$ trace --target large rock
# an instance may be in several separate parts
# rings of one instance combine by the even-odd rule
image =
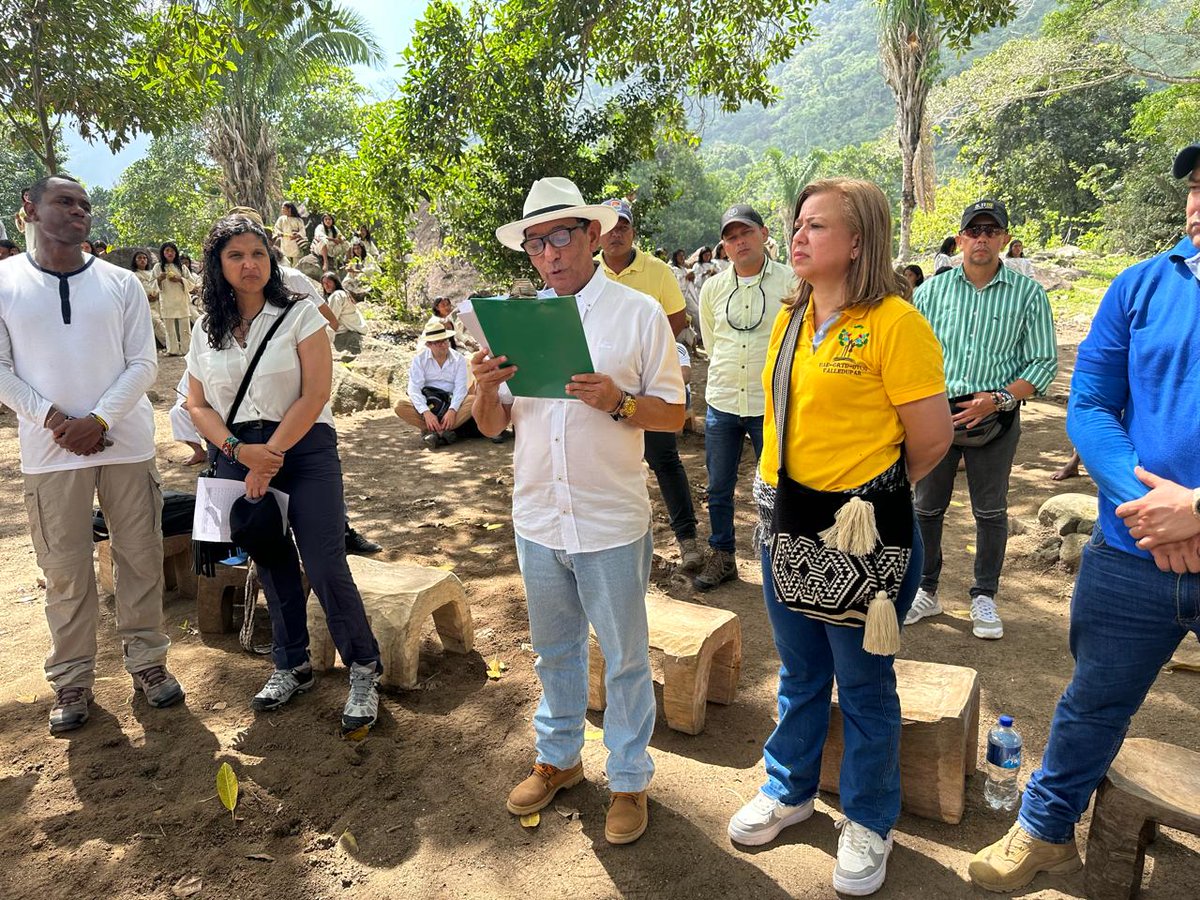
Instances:
[[[335,365],[333,371],[333,381],[331,395],[331,409],[336,416],[363,410],[388,408],[389,403],[387,386],[380,384],[351,371],[344,365]]]
[[[1065,536],[1062,542],[1059,559],[1069,570],[1074,571],[1078,568],[1082,555],[1083,549],[1090,540],[1090,536],[1086,534],[1073,533]]]
[[[1044,526],[1051,527],[1060,535],[1064,536],[1077,533],[1090,534],[1098,516],[1098,501],[1095,496],[1078,493],[1067,493],[1052,497],[1043,503],[1038,514],[1039,522]]]

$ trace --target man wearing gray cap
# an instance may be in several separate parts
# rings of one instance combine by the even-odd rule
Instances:
[[[943,348],[947,388],[955,427],[954,442],[942,461],[916,485],[915,508],[926,553],[921,587],[906,618],[906,626],[943,612],[937,593],[942,564],[943,519],[952,497],[959,462],[964,459],[976,527],[976,549],[970,611],[974,637],[997,640],[1003,636],[1003,625],[995,604],[1007,544],[1007,497],[1010,474],[1020,434],[1019,406],[1029,397],[1044,394],[1058,370],[1053,318],[1046,292],[1037,282],[1001,264],[1000,253],[1010,241],[1008,212],[1001,201],[986,198],[965,208],[956,242],[963,253],[962,266],[923,283],[914,294],[914,303],[930,322]]]
[[[1162,668],[1188,634],[1200,635],[1200,408],[1194,375],[1200,368],[1200,143],[1179,152],[1172,172],[1187,181],[1186,234],[1172,249],[1122,271],[1107,290],[1079,351],[1071,386],[1066,428],[1100,490],[1099,519],[1082,559],[1070,610],[1070,648],[1076,662],[1072,680],[1056,707],[1040,769],[1029,779],[1017,821],[1003,838],[976,854],[968,868],[975,884],[1000,893],[1020,889],[1041,872],[1064,874],[1081,867],[1073,830],[1118,752],[1131,721]],[[1168,777],[1163,784],[1180,786]]]
[[[709,553],[703,569],[693,582],[703,592],[737,578],[734,531],[734,492],[745,438],[749,436],[757,459],[761,452],[765,399],[762,377],[772,325],[783,300],[794,292],[797,282],[790,268],[768,258],[765,248],[769,233],[760,215],[750,205],[738,204],[727,209],[721,220],[721,237],[732,266],[705,281],[699,299],[701,334],[710,357],[706,389],[705,443],[710,524]]]

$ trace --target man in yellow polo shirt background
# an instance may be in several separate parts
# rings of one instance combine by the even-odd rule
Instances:
[[[601,253],[600,260],[606,276],[612,280],[645,294],[659,302],[667,316],[675,338],[687,325],[684,299],[678,281],[668,265],[633,246],[636,236],[630,203],[622,198],[612,198],[603,203],[618,212],[617,224],[600,236]],[[694,575],[703,564],[703,556],[697,543],[697,522],[689,481],[678,452],[676,436],[673,432],[645,431],[644,457],[657,479],[673,532],[680,547],[682,571]]]

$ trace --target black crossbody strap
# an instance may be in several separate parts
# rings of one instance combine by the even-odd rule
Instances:
[[[225,421],[227,429],[232,430],[234,419],[247,392],[253,374],[271,339],[279,329],[283,323],[294,303],[290,303],[283,307],[282,311],[256,350],[244,375]]]
[[[796,350],[808,304],[806,301],[803,305],[794,308],[781,343],[772,376],[772,399],[776,431],[779,471],[785,471],[784,461],[785,457],[784,449],[787,424],[791,374]]]

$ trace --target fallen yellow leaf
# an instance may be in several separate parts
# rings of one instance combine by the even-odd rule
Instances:
[[[36,702],[38,694],[30,694],[17,697],[18,702],[25,704],[31,704]]]
[[[498,657],[492,659],[487,670],[487,677],[491,680],[497,680],[501,678],[503,674],[508,668],[507,663],[500,661]]]
[[[585,729],[585,741],[603,740],[603,729],[586,726]]]
[[[950,500],[950,505],[958,507],[962,507],[965,505],[962,501]]]
[[[966,543],[966,549],[968,553],[974,555],[976,552],[976,548],[974,544]]]
[[[485,529],[490,531],[499,529],[504,526],[500,523],[489,523],[484,525]]]
[[[358,848],[357,840],[350,830],[348,829],[343,832],[338,841],[338,845],[348,852],[357,852]]]
[[[536,828],[540,822],[540,814],[536,812],[532,813],[532,814],[521,816],[519,821],[522,826],[528,828]]]
[[[223,804],[232,814],[237,804],[239,790],[237,777],[230,765],[226,762],[220,766],[216,778],[218,796]]]
[[[360,727],[344,734],[343,740],[355,742],[359,742],[363,740],[368,736],[370,729],[370,725],[364,725]]]

